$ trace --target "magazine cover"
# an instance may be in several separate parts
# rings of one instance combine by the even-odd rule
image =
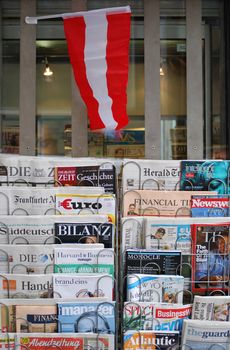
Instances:
[[[185,254],[191,254],[191,223],[194,223],[194,220],[190,218],[164,218],[146,217],[145,220],[145,245],[146,249],[166,249],[168,250],[173,249],[177,249],[181,250]]]
[[[152,160],[138,159],[137,161],[128,159],[124,159],[123,164],[122,181],[122,185],[123,193],[128,190],[138,190],[142,189],[161,190],[175,190],[179,189],[180,171],[180,161],[170,160]]]
[[[207,224],[193,224],[192,227],[193,255],[192,253],[192,290],[196,292],[220,290],[224,291],[228,289],[229,283],[229,223],[220,223]]]
[[[115,334],[115,302],[106,302],[88,301],[83,302],[66,303],[58,303],[58,332],[61,333],[88,333],[88,332],[108,334]]]
[[[46,298],[51,297],[53,289],[52,280],[52,274],[42,274],[38,275],[32,274],[34,275],[23,274],[19,275],[11,274],[0,274],[0,299],[7,298]]]
[[[114,165],[110,162],[106,162],[100,166],[99,165],[95,166],[91,165],[85,166],[61,166],[55,167],[55,184],[62,186],[90,186],[90,187],[94,186],[103,187],[106,193],[116,193],[116,170]]]
[[[56,195],[56,208],[60,214],[70,215],[85,214],[103,214],[109,216],[109,221],[115,224],[116,206],[116,200],[114,194],[94,195],[95,194],[86,195],[76,194],[76,187],[74,192],[71,194],[66,194],[62,193]],[[68,188],[67,186],[63,188]]]
[[[180,189],[184,191],[214,191],[220,194],[228,194],[228,185],[229,181],[228,174],[228,169],[229,165],[228,161],[218,160],[182,160],[181,163],[181,172]]]
[[[88,221],[88,217],[82,216],[78,216],[75,220],[75,222],[68,222],[61,217],[59,220],[61,222],[55,222],[54,228],[55,230],[55,235],[57,238],[57,242],[60,241],[60,243],[103,243],[106,248],[112,248],[114,245],[114,230],[115,228],[113,224],[108,222],[104,222],[108,219],[105,215],[106,220],[103,222],[95,222],[98,215],[94,215],[95,219],[94,221],[92,220]],[[82,222],[77,222],[80,217]]]
[[[28,308],[28,305],[15,305],[16,325],[16,333],[34,333],[38,332],[45,333],[53,333],[57,332],[57,305],[39,305],[41,306],[30,305]]]
[[[0,245],[0,271],[4,273],[25,274],[40,274],[51,273],[53,272],[54,254],[54,249],[55,245],[49,244],[41,245],[37,245],[20,244],[16,245]]]
[[[207,196],[199,195],[197,196],[192,196],[191,203],[191,213],[192,217],[228,217],[229,215],[229,196],[227,195],[209,195]]]
[[[101,334],[99,335],[91,333],[66,334],[64,333],[60,334],[48,333],[44,334],[36,333],[26,334],[16,334],[16,343],[22,345],[22,350],[23,350],[23,346],[30,350],[42,350],[46,349],[48,350],[57,348],[64,350],[82,350],[89,349],[110,350],[114,350],[115,342],[114,335],[110,334]]]
[[[183,297],[184,277],[180,276],[160,275],[153,275],[137,274],[135,275],[129,275],[127,279],[127,301],[142,301],[155,302],[178,303],[182,303]]]
[[[194,191],[164,191],[142,190],[137,190],[133,191],[128,191],[124,193],[123,200],[123,216],[136,216],[140,215],[147,216],[190,216],[190,206],[191,196],[199,194],[198,192]],[[208,194],[211,192],[204,192],[204,194]]]
[[[111,302],[113,299],[113,279],[110,275],[100,274],[70,274],[66,275],[62,274],[53,274],[53,281],[54,297],[58,297],[68,299],[81,298],[83,297],[88,298],[107,297]]]
[[[152,250],[136,250],[126,250],[126,274],[150,274],[155,275],[153,274],[179,275],[181,268],[181,251],[169,251],[165,250],[160,251]]]
[[[57,248],[54,248],[54,272],[65,273],[96,273],[114,275],[114,249],[106,249],[96,248],[92,247],[87,249],[87,245],[83,248],[79,247],[69,248],[71,247],[66,248],[61,246]]]
[[[192,313],[192,319],[204,320],[223,321],[230,321],[230,296],[223,296],[225,295],[219,296],[201,296],[195,295],[194,297]]]
[[[121,242],[122,250],[123,254],[126,249],[138,248],[142,248],[144,233],[144,227],[143,229],[144,223],[144,217],[123,217],[121,220]]]
[[[184,320],[182,336],[182,350],[186,350],[190,349],[195,350],[212,350],[216,349],[229,350],[230,325],[229,322],[208,321],[188,320]]]
[[[179,350],[179,332],[175,331],[138,331],[140,332],[132,331],[128,331],[124,333],[123,340],[124,345],[123,346],[123,350],[137,350],[141,349],[150,350],[148,349],[155,350],[165,350],[170,349],[175,350]]]
[[[124,331],[129,330],[153,330],[178,331],[182,332],[183,319],[190,318],[192,310],[192,305],[190,304],[185,305],[179,304],[156,303],[144,302],[125,302],[123,310],[123,323]]]
[[[71,194],[76,193],[76,187],[57,187],[49,188],[23,187],[11,186],[13,187],[7,187],[3,186],[0,191],[0,215],[38,215],[51,214],[53,215],[57,213],[57,210],[55,210],[55,198],[57,194]],[[103,188],[92,188],[92,191],[97,199],[102,194]],[[89,191],[89,187],[78,187],[78,193],[88,193],[84,190]]]

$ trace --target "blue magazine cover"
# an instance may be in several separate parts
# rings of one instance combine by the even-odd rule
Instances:
[[[58,303],[58,333],[86,333],[91,332],[95,333],[114,334],[115,332],[115,302],[99,301],[91,302],[84,302],[68,303],[69,302],[62,303]]]
[[[192,191],[215,191],[219,194],[227,194],[229,185],[229,170],[229,161],[211,160],[195,160],[193,161],[187,160],[181,162],[181,169],[180,190]]]

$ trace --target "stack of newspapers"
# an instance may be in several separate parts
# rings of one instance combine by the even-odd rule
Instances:
[[[14,156],[6,157],[0,156],[0,333],[0,343],[2,349],[16,348],[41,349],[56,347],[60,349],[115,349],[117,341],[117,327],[116,323],[117,307],[116,300],[117,296],[116,289],[117,268],[116,263],[117,238],[116,240],[117,210],[116,196],[117,188],[117,177],[116,164],[110,160],[90,159],[73,159]]]
[[[230,223],[229,212],[229,161],[179,161],[131,160],[125,159],[123,163],[122,186],[123,193],[121,227],[121,261],[123,266],[122,287],[126,296],[123,306],[123,348],[127,350],[140,348],[173,349],[230,349],[230,311],[228,298],[229,290],[230,249],[229,228]],[[216,310],[222,308],[222,313]]]

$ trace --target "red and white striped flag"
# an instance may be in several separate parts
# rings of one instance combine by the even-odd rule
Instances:
[[[103,9],[64,15],[64,26],[68,47],[70,59],[73,69],[76,82],[78,86],[82,97],[87,107],[91,130],[100,129],[117,130],[123,128],[128,122],[128,118],[126,110],[127,100],[126,90],[128,81],[130,26],[131,11],[129,6],[123,7]]]

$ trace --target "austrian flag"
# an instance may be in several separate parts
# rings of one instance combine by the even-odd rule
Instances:
[[[85,12],[63,14],[65,35],[67,40],[69,54],[76,82],[79,88],[82,97],[86,105],[90,122],[90,127],[92,130],[99,129],[117,130],[123,128],[128,122],[128,118],[126,110],[127,100],[126,90],[128,81],[130,22],[131,13],[129,5],[126,7],[120,7],[96,10]]]

